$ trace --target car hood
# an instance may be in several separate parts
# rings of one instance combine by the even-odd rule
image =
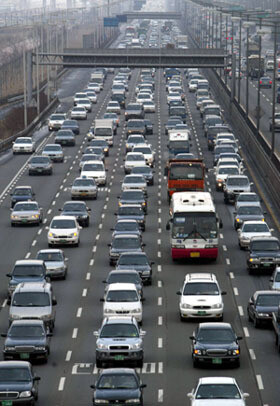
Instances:
[[[33,200],[32,196],[16,195],[14,195],[11,197],[13,201],[31,201]]]
[[[40,318],[51,313],[51,309],[50,306],[36,307],[31,307],[33,306],[27,307],[11,306],[10,309],[10,314],[14,316],[17,315],[21,318]]]
[[[45,346],[46,344],[46,337],[38,337],[40,336],[32,338],[30,337],[23,337],[19,338],[7,337],[7,339],[5,341],[5,346]]]
[[[95,399],[105,399],[110,401],[111,400],[121,400],[132,399],[140,398],[141,394],[140,390],[138,389],[96,389],[94,396]]]
[[[241,399],[196,399],[192,404],[192,406],[237,406],[244,406],[246,405],[244,401]]]
[[[256,236],[259,237],[259,236],[262,237],[271,236],[271,232],[258,232],[260,233],[254,232],[244,232],[240,233],[240,235],[241,238],[246,238],[251,239],[251,238]]]
[[[254,251],[250,252],[250,257],[264,257],[269,258],[276,257],[280,258],[280,251]]]
[[[236,349],[239,347],[237,343],[233,341],[234,342],[220,343],[206,343],[198,342],[195,344],[195,348],[210,350],[218,350],[216,349],[224,350],[231,349]]]
[[[40,212],[38,211],[17,211],[13,210],[12,215],[21,216],[30,216],[39,215]]]
[[[71,229],[56,229],[50,228],[49,232],[53,233],[55,235],[69,235],[79,231],[79,230],[75,228]]]
[[[199,295],[195,296],[183,295],[181,297],[181,302],[190,304],[193,306],[198,306],[211,305],[209,306],[219,303],[221,303],[221,297],[218,295],[211,295],[207,296]]]
[[[277,312],[278,310],[278,306],[262,306],[256,305],[256,309],[257,313],[268,313]],[[280,297],[279,298],[280,300]]]
[[[65,266],[64,265],[63,261],[44,261],[45,263],[45,265],[48,270],[53,269],[61,268]]]
[[[33,386],[32,381],[27,381],[23,382],[0,382],[0,392],[18,391],[20,392],[28,390],[31,390],[32,386]]]
[[[108,308],[113,310],[122,311],[130,311],[136,308],[138,308],[142,310],[142,305],[140,301],[130,302],[106,302],[105,300],[104,305],[104,309]]]
[[[134,248],[125,247],[117,248],[112,247],[110,251],[110,253],[118,253],[129,252],[133,252],[142,251],[141,247],[139,246],[138,248],[134,247]]]

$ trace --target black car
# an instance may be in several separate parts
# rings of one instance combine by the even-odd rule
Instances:
[[[137,103],[130,103],[126,106],[125,115],[125,119],[126,121],[132,119],[143,119],[144,117],[144,112],[143,107],[141,104]]]
[[[146,119],[144,119],[144,123],[146,128],[146,134],[149,135],[153,134],[153,125],[151,121],[152,120]]]
[[[250,241],[249,248],[249,254],[247,258],[247,268],[250,274],[254,271],[267,271],[272,272],[276,267],[280,265],[280,244],[278,238],[271,236],[263,237],[252,237]]]
[[[139,225],[137,221],[136,220],[128,219],[126,220],[120,220],[116,223],[114,228],[111,228],[111,231],[113,231],[112,236],[113,237],[118,234],[133,234],[137,235],[141,237],[142,235],[142,233]]]
[[[17,359],[30,361],[39,360],[47,362],[50,351],[49,343],[49,339],[52,335],[51,333],[47,333],[43,320],[38,320],[25,319],[21,320],[14,320],[11,325],[7,333],[2,333],[1,336],[6,338],[3,351],[4,360],[10,360]]]
[[[280,292],[271,290],[262,290],[260,291],[256,291],[249,300],[248,304],[247,309],[248,320],[253,322],[255,327],[258,328],[262,323],[269,322],[271,323],[272,319],[272,312],[278,312],[279,307],[280,303]]]
[[[137,373],[134,369],[128,368],[113,368],[111,369],[103,369],[95,385],[91,385],[91,388],[94,389],[93,398],[93,405],[108,404],[132,404],[130,400],[133,400],[133,405],[138,406],[143,406],[143,388],[147,387],[142,383]]]
[[[125,252],[140,252],[143,250],[144,244],[143,245],[141,236],[134,234],[116,234],[112,239],[112,243],[108,244],[109,248],[109,261],[110,265],[115,265],[117,262],[120,255]]]
[[[208,128],[212,127],[213,126],[217,125],[219,126],[223,124],[223,121],[221,117],[216,115],[207,115],[206,117],[205,115],[204,128],[204,134],[206,138],[208,133]]]
[[[184,108],[184,102],[181,100],[170,100],[168,104],[169,111],[170,113],[170,108],[172,107],[183,106]]]
[[[183,122],[181,118],[179,117],[171,117],[173,118],[169,118],[166,125],[165,126],[165,134],[167,135],[169,130],[175,129],[177,124],[183,124]]]
[[[76,142],[74,132],[73,134],[72,130],[64,130],[62,129],[58,131],[56,136],[55,137],[54,142],[63,146],[75,146]]]
[[[94,139],[90,141],[89,146],[90,147],[99,147],[103,149],[103,152],[106,157],[109,156],[109,146],[107,141],[106,140],[98,139]]]
[[[146,167],[136,167],[132,168],[131,173],[132,174],[139,174],[143,176],[147,182],[147,185],[153,185],[154,183],[154,171],[148,166],[144,166]]]
[[[143,283],[141,278],[139,274],[136,270],[132,269],[133,270],[126,269],[128,270],[114,270],[109,273],[107,279],[102,282],[107,284],[108,285],[109,285],[113,283],[132,283],[136,286],[138,293],[141,298],[143,298]],[[106,292],[106,287],[105,290]]]
[[[0,401],[2,406],[18,405],[25,406],[33,406],[38,397],[38,381],[41,379],[34,373],[32,365],[27,361],[0,361]]]
[[[121,254],[116,265],[116,270],[134,269],[138,272],[144,284],[151,285],[152,283],[152,265],[155,263],[149,261],[145,252],[136,252],[132,253],[125,253]]]
[[[112,102],[113,101],[115,101],[119,102],[119,104],[121,108],[125,108],[125,93],[113,93],[111,97]]]
[[[169,110],[169,114],[170,118],[173,116],[179,116],[183,122],[184,123],[185,123],[187,118],[187,114],[185,106],[180,106],[181,105],[177,106],[170,106]]]
[[[239,367],[240,363],[240,350],[239,341],[243,338],[237,336],[229,323],[205,322],[207,323],[200,323],[193,334],[190,338],[192,341],[192,356],[193,366],[196,367],[206,365],[210,365],[217,366],[226,364]]]
[[[126,130],[127,136],[128,136],[132,134],[138,134],[145,135],[146,133],[146,128],[144,120],[133,119],[129,119],[126,126]]]
[[[50,158],[45,156],[33,156],[28,163],[28,171],[29,175],[44,175],[42,174],[52,175],[53,169],[53,167],[52,162]]]
[[[78,122],[75,120],[65,120],[60,128],[66,130],[68,129],[72,131],[75,135],[79,135],[80,131]]]
[[[118,212],[116,213],[117,217],[117,221],[124,219],[132,219],[137,221],[141,230],[145,231],[145,214],[141,206],[139,205],[134,205],[131,204],[127,205],[123,205],[118,207]]]
[[[81,201],[74,201],[76,202],[70,201],[66,201],[68,202],[65,202],[62,209],[60,209],[61,213],[61,216],[72,216],[76,217],[76,219],[81,226],[88,227],[90,222],[90,217],[89,212],[92,210],[86,206],[85,202]]]
[[[119,206],[121,206],[125,204],[140,204],[142,207],[145,213],[147,214],[147,199],[145,196],[144,192],[140,190],[136,190],[130,189],[132,190],[124,190],[118,198],[119,198]]]
[[[10,193],[11,199],[11,207],[13,208],[16,203],[22,201],[31,201],[35,200],[35,194],[31,186],[17,186],[11,194]]]

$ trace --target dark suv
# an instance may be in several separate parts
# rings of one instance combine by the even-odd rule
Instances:
[[[278,238],[271,236],[263,237],[252,237],[250,241],[249,250],[249,254],[247,260],[247,268],[249,272],[262,270],[273,271],[280,262],[280,244]]]
[[[40,378],[34,374],[32,366],[28,361],[2,361],[0,364],[0,401],[2,406],[13,406],[17,405],[26,406],[32,406],[38,398],[38,382]]]

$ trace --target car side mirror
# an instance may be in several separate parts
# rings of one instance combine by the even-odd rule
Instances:
[[[12,277],[12,274],[11,273],[7,273],[6,276],[8,277]]]
[[[105,299],[104,298],[100,298],[100,302],[105,302]]]
[[[195,336],[191,336],[189,337],[191,340],[195,340]]]
[[[177,291],[176,294],[180,296],[182,295],[182,292],[181,291]]]
[[[97,387],[93,384],[89,386],[91,387],[89,388],[95,389]]]
[[[46,336],[48,337],[52,337],[53,335],[53,333],[47,333]]]
[[[243,397],[246,398],[250,396],[249,393],[243,393]]]
[[[49,230],[49,227],[48,226],[44,227],[47,229],[45,230]]]
[[[145,384],[141,384],[140,387],[142,388],[146,388],[148,386]]]
[[[1,337],[5,337],[3,338],[7,337],[7,333],[1,333]]]
[[[222,295],[226,295],[228,293],[226,291],[222,291],[221,294]]]
[[[82,226],[78,226],[78,229],[81,230],[84,228]]]
[[[191,399],[193,399],[193,397],[194,397],[192,392],[191,392],[187,394],[187,397]]]
[[[59,208],[61,209],[58,209],[58,211],[62,211],[64,209]]]
[[[98,337],[99,335],[99,331],[94,331],[93,335],[94,333],[94,336]]]
[[[35,381],[40,381],[41,379],[41,377],[36,376],[32,379]]]
[[[57,300],[56,299],[52,299],[52,304],[53,306],[57,305]]]
[[[170,223],[168,221],[166,225],[166,230],[170,230]]]
[[[254,185],[254,182],[250,182],[250,186]]]
[[[237,336],[237,339],[238,341],[243,339],[243,336]]]

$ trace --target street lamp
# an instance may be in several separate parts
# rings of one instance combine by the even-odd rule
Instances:
[[[255,26],[255,23],[251,21],[247,21],[243,22],[243,27],[246,28],[246,114],[248,118],[249,110],[249,72],[248,68],[249,62],[249,30],[251,26]]]
[[[238,65],[238,69],[239,73],[238,78],[238,103],[240,103],[240,93],[241,81],[240,83],[241,77],[240,78],[241,68],[241,17],[233,16],[232,17],[232,22],[239,22],[239,50]],[[233,37],[233,32],[232,34],[232,39]]]

